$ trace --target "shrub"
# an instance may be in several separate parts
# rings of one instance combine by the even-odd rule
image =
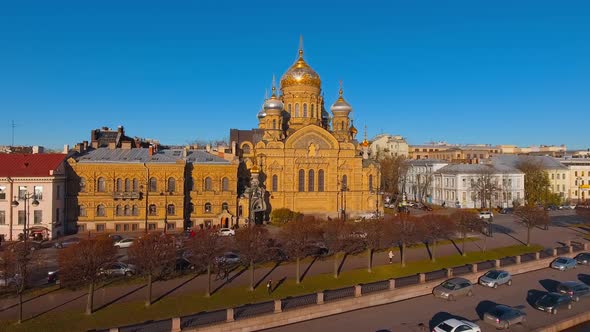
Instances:
[[[270,215],[271,221],[273,224],[282,225],[294,220],[298,219],[302,217],[302,214],[297,212],[291,211],[290,209],[286,208],[280,208],[272,211]]]

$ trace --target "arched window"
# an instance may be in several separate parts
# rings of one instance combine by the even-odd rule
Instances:
[[[204,212],[207,213],[211,213],[212,211],[212,207],[211,203],[207,202],[206,204],[205,202],[204,208]]]
[[[229,179],[226,177],[225,176],[222,180],[222,191],[229,191]]]
[[[98,217],[102,217],[106,216],[105,206],[103,204],[99,204],[96,209],[96,216]]]
[[[251,150],[250,146],[249,144],[245,144],[242,146],[242,150],[244,154],[250,154]]]
[[[131,209],[129,205],[125,205],[124,208],[124,215],[126,216],[130,216],[131,214]]]
[[[117,178],[116,183],[116,191],[118,192],[122,192],[123,190],[123,180],[121,178]]]
[[[301,169],[300,171],[299,169],[299,181],[298,190],[299,192],[303,192],[305,188],[305,171]]]
[[[83,177],[80,178],[79,187],[79,191],[81,192],[85,192],[86,190],[86,179]]]
[[[152,192],[157,192],[158,189],[156,188],[158,187],[157,183],[157,179],[154,177],[153,177],[149,179],[149,191]]]
[[[150,217],[151,216],[156,216],[157,214],[157,206],[154,204],[150,204],[148,209]]]
[[[104,178],[103,177],[99,177],[97,181],[97,191],[100,192],[106,192],[106,183]]]
[[[134,192],[138,192],[139,190],[139,184],[137,179],[135,177],[133,180],[133,190]]]
[[[228,211],[229,207],[228,203],[227,202],[223,202],[222,205],[222,211]]]
[[[314,190],[314,186],[315,174],[314,170],[309,170],[308,175],[308,190],[309,192],[313,192]]]
[[[305,102],[303,105],[303,117],[307,117],[308,113],[307,112],[307,105]]]
[[[347,179],[347,175],[343,175],[342,178],[341,185],[341,189],[344,190],[348,190]]]
[[[272,178],[272,191],[274,192],[278,191],[278,177],[277,175],[273,175]]]
[[[131,190],[131,180],[127,178],[125,180],[125,192],[130,192]]]
[[[277,124],[276,119],[273,119],[272,122],[272,129],[277,129]]]
[[[344,130],[345,130],[345,123],[343,120],[341,124],[341,129]]]
[[[174,216],[175,214],[175,208],[174,204],[168,204],[167,209],[167,214],[170,215]]]
[[[84,217],[88,216],[87,215],[87,211],[85,206],[83,205],[79,205],[79,216]]]
[[[175,192],[176,190],[176,182],[174,178],[170,177],[168,180],[168,186],[167,191],[170,192]]]
[[[139,210],[137,205],[133,205],[132,210],[132,215],[134,216],[138,216],[139,214]]]
[[[116,216],[122,216],[123,214],[123,209],[121,205],[117,205],[116,208],[115,212]]]
[[[373,175],[369,175],[369,189],[372,193],[373,189]]]
[[[297,102],[295,105],[295,117],[299,117],[299,105]]]
[[[291,114],[292,110],[292,104],[288,104],[288,113]]]
[[[324,190],[324,170],[319,170],[318,173],[318,192],[323,192]]]
[[[314,104],[311,104],[311,117],[314,118],[315,118]]]
[[[212,191],[212,181],[210,177],[206,177],[204,183],[204,191]]]

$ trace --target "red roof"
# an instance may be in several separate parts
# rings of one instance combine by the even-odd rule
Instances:
[[[65,154],[0,154],[0,177],[40,177],[51,176],[50,171],[58,168],[64,160],[66,156]]]

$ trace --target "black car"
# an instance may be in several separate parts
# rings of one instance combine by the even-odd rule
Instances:
[[[577,255],[573,258],[577,261],[578,264],[586,265],[590,264],[590,253],[581,253]]]
[[[185,258],[184,257],[180,257],[176,259],[175,264],[175,270],[179,272],[191,271],[195,270],[195,265]]]
[[[554,314],[557,314],[558,309],[567,308],[568,310],[572,308],[572,298],[568,295],[557,293],[547,293],[540,298],[536,301],[534,306],[536,309]]]
[[[508,306],[502,305],[498,305],[491,310],[485,313],[483,321],[497,328],[508,329],[512,325],[519,324],[517,323],[524,324],[526,321],[526,314],[522,311]]]
[[[582,282],[574,281],[562,282],[557,288],[557,291],[562,294],[567,295],[575,302],[578,302],[581,297],[590,295],[590,287]]]
[[[49,271],[47,275],[47,281],[49,284],[56,283],[54,284],[59,284],[59,270],[55,270],[53,271]]]
[[[513,213],[513,209],[511,208],[504,208],[500,210],[499,213],[502,214],[508,214]]]

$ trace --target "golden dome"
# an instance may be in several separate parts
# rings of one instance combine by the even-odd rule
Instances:
[[[303,50],[301,47],[299,50],[299,58],[287,71],[281,78],[280,82],[281,88],[292,86],[303,85],[308,86],[312,86],[320,88],[321,84],[320,76],[304,61],[303,56]]]
[[[358,131],[354,126],[355,125],[351,125],[350,130],[350,132],[354,135],[355,135],[359,132]]]
[[[361,142],[361,146],[366,147],[368,147],[370,145],[367,139],[364,139],[362,143]]]

